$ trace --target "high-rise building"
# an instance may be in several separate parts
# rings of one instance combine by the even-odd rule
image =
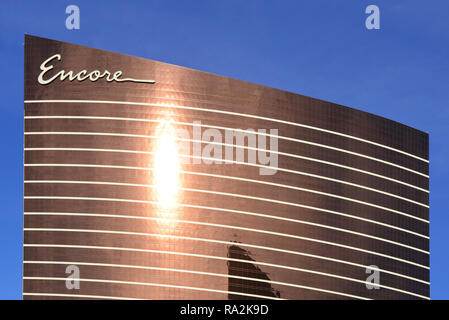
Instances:
[[[32,36],[25,36],[24,241],[23,298],[28,299],[100,298],[127,299],[427,299],[429,295],[429,187],[428,135],[410,127],[372,114],[292,93],[168,64]]]

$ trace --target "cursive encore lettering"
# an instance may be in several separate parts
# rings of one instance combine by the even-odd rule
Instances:
[[[86,70],[82,70],[75,74],[72,70],[68,71],[62,70],[50,77],[44,78],[48,71],[52,70],[54,67],[50,62],[56,59],[61,62],[61,54],[55,54],[43,62],[40,66],[40,70],[42,70],[38,77],[38,82],[43,85],[46,85],[51,83],[58,78],[63,82],[66,78],[70,81],[79,80],[77,81],[81,82],[88,79],[93,82],[94,82],[100,79],[105,78],[107,82],[130,82],[147,83],[154,84],[156,80],[150,80],[127,78],[121,78],[122,74],[122,71],[117,71],[112,73],[107,70],[106,69],[103,73],[98,70],[94,70],[90,72]]]

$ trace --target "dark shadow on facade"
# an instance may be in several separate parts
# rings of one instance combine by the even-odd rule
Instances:
[[[228,291],[233,292],[239,292],[247,294],[260,295],[270,297],[280,297],[280,292],[272,288],[272,286],[267,282],[248,280],[230,277],[228,280]],[[227,262],[228,268],[228,274],[231,276],[235,276],[265,280],[269,281],[270,279],[267,274],[254,264],[239,262],[230,260]],[[228,258],[241,260],[256,261],[250,257],[250,252],[241,248],[237,245],[233,245],[228,248]],[[251,300],[258,299],[254,297],[239,295],[230,293],[227,298],[230,300]]]

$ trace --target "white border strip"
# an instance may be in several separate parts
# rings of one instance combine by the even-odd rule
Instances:
[[[184,240],[215,243],[220,244],[235,245],[235,242],[221,240],[201,238],[163,234],[139,232],[120,231],[112,230],[88,229],[53,228],[24,228],[24,230],[29,232],[33,231],[40,232],[46,231],[51,232],[64,232],[85,233],[112,234],[125,235],[149,237],[154,237],[178,239]],[[359,248],[338,244],[331,242],[313,239],[313,242],[321,243],[356,251],[362,252],[368,254],[374,255],[393,260],[412,265],[423,269],[430,270],[428,266],[392,256]],[[296,251],[264,246],[240,243],[237,243],[241,246],[245,246],[259,249],[284,253],[297,255],[301,255]]]
[[[398,180],[385,176],[371,172],[336,163],[319,159],[281,152],[274,152],[280,155],[326,164],[370,175],[383,179],[398,183],[424,192],[429,193],[429,191],[423,188]],[[161,123],[163,120],[146,119],[132,118],[110,117],[82,116],[24,116],[25,120],[30,119],[71,119],[94,120],[107,120],[130,121],[142,122]],[[205,128],[211,128],[225,130],[233,130],[239,132],[248,133],[270,137],[274,137],[290,141],[293,140],[302,143],[302,140],[299,140],[276,135],[276,136],[270,134],[259,132],[250,132],[247,130],[237,129],[225,127],[208,125],[191,123],[185,122],[173,121],[174,124]],[[242,148],[249,148],[247,147],[239,147]],[[24,133],[28,135],[28,132]]]
[[[33,248],[56,248],[81,249],[104,250],[132,252],[144,253],[177,255],[184,256],[207,259],[222,260],[228,261],[231,260],[237,262],[253,264],[257,265],[283,269],[297,271],[301,271],[302,269],[295,267],[277,264],[255,261],[216,256],[191,253],[162,250],[146,249],[119,247],[101,246],[79,245],[44,244],[38,243],[40,244],[24,244],[24,250],[26,247]],[[316,255],[299,252],[297,254],[305,257],[328,261],[356,267],[366,270],[366,268],[370,266],[337,259]],[[430,282],[395,272],[378,268],[379,271],[387,274],[422,283],[426,285],[430,285]],[[241,243],[232,243],[234,245]],[[248,245],[241,245],[244,247]]]
[[[136,102],[116,101],[92,100],[24,100],[24,104],[39,103],[88,103],[111,104],[139,105],[182,109],[223,114],[268,121],[290,125],[315,130],[336,135],[370,144],[400,153],[424,162],[429,163],[428,160],[401,150],[368,140],[353,136],[334,131],[288,121],[266,117],[222,110],[203,108],[174,105],[165,104],[143,103]]]
[[[24,264],[47,264],[88,266],[109,267],[149,270],[174,272],[204,275],[215,277],[229,278],[274,284],[284,286],[288,286],[303,289],[310,288],[316,292],[317,288],[307,286],[307,287],[293,283],[283,282],[263,279],[248,277],[225,274],[210,272],[199,271],[184,269],[157,267],[134,265],[116,264],[102,263],[80,262],[58,261],[24,261]],[[302,270],[307,273],[330,277],[334,277],[340,279],[365,284],[371,284],[365,280],[366,281],[332,274],[305,269]],[[428,299],[428,297],[404,290],[384,285],[379,285],[380,288],[418,297],[424,299]],[[317,289],[320,291],[323,289]]]

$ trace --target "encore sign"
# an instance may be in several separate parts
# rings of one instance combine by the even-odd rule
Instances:
[[[156,80],[150,80],[127,78],[121,78],[122,74],[122,71],[117,71],[112,73],[107,70],[106,69],[103,73],[98,70],[94,70],[90,72],[86,70],[82,70],[75,74],[72,70],[68,71],[62,70],[58,72],[54,75],[48,78],[44,79],[44,77],[48,71],[53,69],[53,65],[46,65],[55,59],[61,61],[61,54],[55,54],[43,62],[40,66],[40,70],[42,70],[38,77],[38,82],[43,85],[46,85],[51,83],[58,78],[63,82],[67,77],[71,81],[77,80],[80,82],[88,79],[93,82],[94,82],[100,79],[105,78],[107,82],[133,82],[154,84]]]

